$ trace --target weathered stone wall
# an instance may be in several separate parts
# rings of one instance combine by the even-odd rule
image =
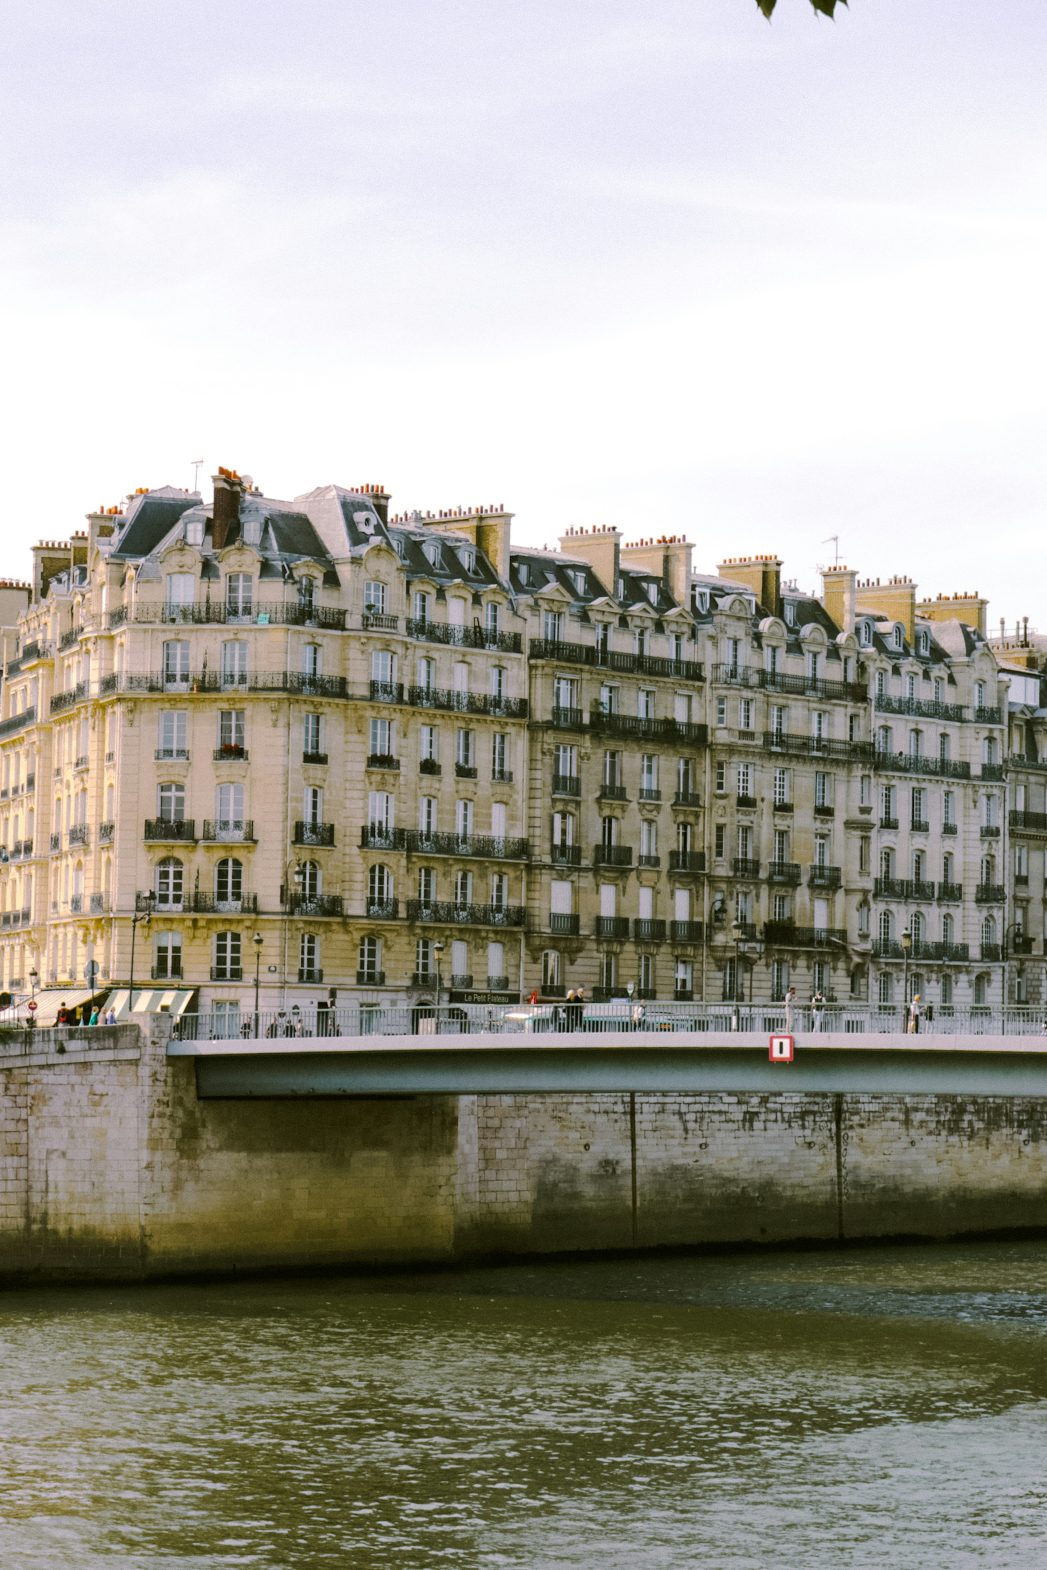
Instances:
[[[906,1235],[939,1236],[1014,1228],[1047,1228],[1047,1102],[994,1098],[766,1095],[510,1095],[457,1098],[198,1100],[192,1059],[167,1060],[161,1020],[150,1042],[130,1029],[94,1033],[89,1051],[71,1037],[64,1054],[42,1049],[29,1058],[0,1060],[0,1279],[106,1278],[593,1250]]]

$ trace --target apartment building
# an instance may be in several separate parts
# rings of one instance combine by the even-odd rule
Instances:
[[[90,514],[86,532],[36,547],[32,584],[0,604],[6,639],[0,742],[0,984],[9,991],[167,986],[218,1011],[317,1005],[334,992],[362,1003],[505,1002],[584,984],[593,996],[770,1001],[787,989],[891,1004],[916,990],[943,1007],[1032,994],[1032,976],[1015,972],[1015,943],[1042,933],[1042,855],[1029,885],[1020,884],[1016,814],[1047,813],[1047,801],[1018,805],[1015,754],[1038,748],[1036,715],[1014,719],[977,595],[918,602],[911,581],[863,582],[847,567],[827,569],[817,595],[784,581],[778,556],[729,557],[711,575],[694,570],[692,544],[676,534],[626,543],[613,527],[568,532],[555,550],[513,549],[510,514],[500,506],[392,516],[383,487],[324,487],[289,501],[265,497],[249,478],[220,469],[211,499],[168,488],[134,493],[122,508]]]

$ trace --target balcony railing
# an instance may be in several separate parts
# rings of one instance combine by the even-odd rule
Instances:
[[[209,915],[252,914],[258,911],[258,895],[243,892],[221,896],[213,893],[195,891],[191,894],[186,896],[180,907],[188,913]],[[158,910],[163,908],[158,900],[153,909]]]
[[[420,830],[404,830],[404,846],[409,853],[448,855],[494,859],[526,860],[530,852],[528,839]]]
[[[633,936],[635,941],[648,942],[660,942],[665,940],[666,934],[666,923],[665,919],[643,918],[635,918],[633,924]]]
[[[548,931],[553,934],[571,936],[579,936],[580,928],[580,916],[576,913],[569,913],[551,912],[548,918]]]
[[[242,745],[229,743],[222,745],[213,750],[213,760],[217,762],[227,762],[248,761],[249,756],[248,749]]]
[[[670,938],[673,943],[684,944],[696,944],[702,942],[703,932],[703,923],[698,920],[673,920],[670,924]]]
[[[960,705],[931,700],[884,695],[876,695],[875,707],[878,712],[938,719],[955,722],[963,722],[965,709]]]
[[[624,783],[601,781],[597,793],[598,799],[606,800],[621,801],[627,800],[627,789]]]
[[[758,859],[743,857],[734,857],[731,863],[731,869],[734,876],[754,879],[760,876],[761,863]]]
[[[1002,724],[1002,712],[999,706],[982,706],[975,707],[974,718],[976,723],[994,725]]]
[[[890,877],[877,877],[874,882],[874,894],[880,897],[916,900],[934,900],[936,892],[934,880],[914,879],[905,879]]]
[[[412,899],[407,901],[407,917],[408,921],[507,927],[522,926],[527,918],[525,908],[518,905],[501,905],[471,902],[460,903],[440,900],[426,901]]]
[[[553,844],[550,849],[550,859],[553,864],[571,866],[580,866],[582,860],[581,845]]]
[[[986,824],[982,824],[980,830],[980,837],[983,839],[996,839],[1000,837],[1001,831],[999,825]]]
[[[295,892],[291,895],[287,903],[287,907],[290,913],[306,918],[323,917],[341,917],[344,913],[344,900],[341,895],[331,894],[321,894],[309,895]]]
[[[924,941],[914,939],[909,950],[910,961],[935,961],[966,962],[969,958],[969,945],[965,943]],[[902,960],[905,952],[899,939],[876,939],[872,945],[873,957]]]
[[[684,850],[674,849],[669,852],[668,867],[669,872],[696,873],[703,873],[705,869],[705,852],[700,850]]]
[[[442,767],[439,761],[434,757],[422,757],[419,762],[419,770],[420,774],[432,776],[440,776],[442,773]]]
[[[478,778],[478,770],[476,765],[459,762],[455,762],[455,774],[457,778],[474,779]]]
[[[768,881],[796,886],[801,882],[802,873],[801,864],[785,861],[771,861],[768,865]]]
[[[346,679],[340,676],[322,676],[292,671],[257,671],[250,673],[223,673],[219,671],[202,670],[194,674],[132,673],[106,675],[99,683],[99,694],[104,697],[119,692],[170,694],[241,692],[285,692],[291,695],[345,699],[348,691]]]
[[[295,844],[323,847],[331,847],[335,844],[334,835],[334,823],[306,822],[300,820],[295,823],[294,840]]]
[[[593,849],[592,858],[594,866],[603,866],[624,868],[632,866],[633,846],[596,844]]]
[[[323,969],[314,967],[299,967],[298,972],[298,982],[301,984],[310,984],[317,985],[323,982],[324,977],[324,973]]]
[[[365,902],[365,917],[370,920],[387,920],[398,919],[400,901],[394,898],[369,899]]]
[[[944,902],[961,902],[963,897],[963,888],[961,883],[950,881],[940,881],[937,886],[937,900]]]
[[[855,742],[772,730],[763,732],[764,747],[771,751],[789,754],[848,761],[857,761],[871,758],[872,750],[868,743]]]
[[[242,965],[226,964],[213,965],[210,969],[210,979],[214,981],[223,982],[242,981],[243,977]]]
[[[139,624],[192,625],[280,625],[313,626],[325,629],[345,630],[346,612],[341,609],[306,604],[298,600],[285,602],[264,601],[247,605],[232,605],[206,599],[185,603],[169,603],[162,601],[135,604],[132,612],[128,607],[120,607],[109,614],[108,625],[112,629],[131,620]]]
[[[176,820],[162,818],[145,820],[144,837],[147,841],[170,841],[195,842],[197,838],[195,827],[195,820],[185,819]]]
[[[406,622],[407,636],[418,640],[454,646],[493,650],[512,653],[520,653],[522,646],[521,634],[497,631],[478,625],[458,625],[431,621],[426,618],[409,617]]]
[[[930,829],[929,821],[919,818],[911,818],[910,828],[912,832],[928,833]]]
[[[554,773],[552,780],[552,794],[566,795],[576,797],[580,795],[580,778],[575,775],[569,775]]]
[[[553,705],[550,714],[550,722],[554,727],[564,729],[583,729],[585,724],[583,711],[579,708],[559,705]]]
[[[1009,824],[1011,828],[1019,831],[1024,830],[1030,832],[1047,833],[1047,813],[1043,812],[1022,810],[1011,810],[1009,814]]]
[[[361,969],[356,971],[356,985],[361,986],[383,986],[385,982],[385,974],[384,970]]]
[[[369,631],[397,632],[399,628],[399,616],[379,611],[365,609],[361,615],[360,622],[362,630]]]
[[[841,888],[842,878],[842,868],[835,866],[812,864],[809,868],[808,885],[812,887],[833,890]]]
[[[87,824],[79,823],[71,826],[67,833],[67,841],[69,845],[87,846],[89,842],[89,829]]]
[[[676,790],[672,800],[672,806],[689,809],[698,809],[701,805],[700,793],[693,790]]]
[[[226,819],[222,820],[204,820],[201,838],[205,841],[238,842],[253,842],[255,838],[253,820]]]
[[[993,883],[982,883],[977,886],[975,893],[976,902],[982,904],[990,904],[1003,903],[1005,898],[1005,889],[1003,884]]]
[[[666,718],[640,717],[605,711],[598,705],[592,705],[590,712],[590,727],[594,733],[624,736],[659,741],[679,742],[702,745],[707,742],[708,730],[705,724]]]
[[[183,972],[180,960],[172,958],[164,962],[154,964],[150,970],[150,976],[152,980],[183,980]],[[227,979],[223,977],[215,977],[213,970],[211,979]],[[239,979],[239,977],[233,978],[228,979]]]
[[[303,764],[312,765],[326,765],[328,762],[328,753],[319,751],[308,751],[303,751],[302,758]]]
[[[102,844],[112,843],[115,833],[115,822],[111,820],[99,824],[99,843]]]
[[[845,929],[830,929],[796,925],[795,923],[782,921],[778,922],[772,921],[765,924],[764,930],[765,942],[777,946],[811,947],[818,948],[846,947],[847,937]]]
[[[383,753],[370,753],[367,758],[366,768],[376,770],[399,771],[401,766],[400,759],[394,755]]]
[[[599,916],[595,919],[594,934],[597,938],[608,939],[626,939],[629,934],[629,918],[620,916]]]
[[[34,723],[36,719],[36,706],[31,706],[26,709],[0,722],[0,737],[4,737],[14,733]]]
[[[84,700],[87,694],[86,683],[81,681],[71,689],[53,695],[50,701],[50,711],[52,715],[63,711]]]
[[[969,762],[928,756],[876,750],[874,757],[875,767],[880,771],[928,775],[942,777],[968,779],[972,776]]]
[[[527,717],[529,710],[528,699],[425,686],[412,685],[407,690],[407,701],[413,707],[430,708],[454,712],[474,714],[500,718],[522,719]]]
[[[701,662],[681,660],[631,651],[602,650],[593,645],[558,640],[530,639],[528,646],[528,658],[535,660],[551,660],[561,664],[576,664],[617,672],[661,677],[690,682],[703,680],[703,668]]]

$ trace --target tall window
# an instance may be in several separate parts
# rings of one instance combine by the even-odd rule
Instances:
[[[230,640],[222,643],[220,655],[220,679],[222,688],[227,690],[247,686],[248,646],[245,640]]]
[[[219,748],[243,749],[245,742],[245,711],[241,709],[221,710],[219,714],[218,737]]]
[[[311,827],[318,827],[323,822],[323,791],[321,787],[307,786],[303,794],[303,812],[304,822]]]
[[[216,863],[214,874],[214,892],[216,904],[219,908],[238,909],[242,903],[243,893],[243,864],[238,858],[224,857]]]
[[[382,956],[382,943],[380,938],[368,934],[360,940],[358,955],[358,983],[380,984]]]
[[[183,864],[175,858],[164,858],[157,866],[154,884],[157,908],[179,908],[183,905],[184,871]]]
[[[229,620],[251,620],[253,606],[253,588],[251,575],[236,572],[226,578],[226,612]]]
[[[368,873],[368,907],[384,904],[392,898],[393,881],[389,868],[381,863],[370,866]]]
[[[492,737],[492,779],[496,781],[505,781],[511,778],[508,761],[509,757],[509,736],[505,733],[495,733]]]
[[[196,579],[195,574],[174,573],[167,576],[165,583],[165,609],[169,620],[185,620],[189,618],[196,591]]]
[[[169,930],[158,932],[155,937],[153,975],[155,979],[177,979],[182,977],[182,938],[179,932]]]
[[[161,759],[184,758],[188,756],[187,732],[187,713],[183,710],[161,710],[159,717],[157,754]]]
[[[371,580],[364,583],[364,604],[365,612],[375,614],[385,614],[387,607],[387,588],[385,584],[376,580]]]
[[[185,818],[185,787],[179,783],[165,782],[158,786],[158,818],[164,822],[182,822]]]
[[[318,713],[305,713],[303,720],[303,752],[307,759],[315,759],[323,753],[322,723],[322,716]]]
[[[242,979],[242,958],[241,933],[233,931],[218,931],[214,938],[214,957],[212,979],[229,981]]]
[[[225,783],[218,786],[216,792],[216,828],[219,835],[242,835],[245,831],[244,808],[244,786],[240,783]]]
[[[163,681],[166,688],[174,688],[186,686],[189,680],[189,644],[187,640],[168,640],[163,643]]]
[[[299,982],[318,983],[324,978],[319,961],[319,939],[314,933],[303,933],[300,938]]]

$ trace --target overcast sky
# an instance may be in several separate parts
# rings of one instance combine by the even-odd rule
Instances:
[[[689,532],[702,568],[729,554],[776,548],[803,587],[841,539],[841,559],[875,577],[908,570],[925,592],[980,588],[996,617],[1026,614],[1044,629],[1045,371],[1047,6],[1040,0],[913,5],[912,0],[857,0],[831,24],[801,0],[781,0],[769,26],[750,0],[376,0],[7,0],[0,10],[0,298],[6,534],[0,573],[26,574],[30,542],[80,526],[84,512],[140,485],[191,484],[193,458],[250,472],[270,495],[292,495],[326,482],[384,481],[399,508],[502,501],[517,513],[517,538],[542,545],[572,524],[615,523],[630,537],[662,530]]]

